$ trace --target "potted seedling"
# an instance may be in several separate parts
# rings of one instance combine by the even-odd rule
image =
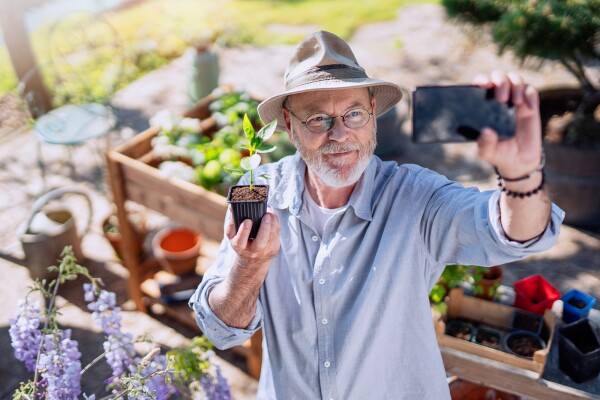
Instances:
[[[243,130],[248,142],[244,147],[248,150],[248,155],[240,160],[240,167],[249,173],[249,185],[235,185],[230,187],[226,201],[230,204],[236,229],[237,230],[242,222],[247,219],[252,220],[252,228],[249,238],[255,238],[259,228],[262,217],[266,213],[269,185],[255,185],[255,170],[261,163],[261,153],[266,153],[274,151],[276,146],[265,143],[272,136],[276,129],[277,121],[275,120],[264,126],[257,133],[246,113],[243,122]],[[268,175],[264,174],[260,178],[269,179]],[[230,172],[237,171],[232,169]]]
[[[498,293],[498,289],[501,285],[503,274],[503,270],[501,266],[484,267],[480,266],[473,266],[472,270],[474,294],[476,297],[491,301],[495,299]]]

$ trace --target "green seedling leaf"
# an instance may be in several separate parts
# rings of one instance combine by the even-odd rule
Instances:
[[[243,129],[247,138],[251,144],[257,134],[256,133],[252,124],[247,115],[248,114],[244,114],[243,125]]]
[[[252,170],[259,166],[261,161],[261,157],[259,154],[255,154],[250,157],[246,157],[242,158],[240,164],[242,168],[248,171]]]
[[[267,125],[261,128],[258,133],[257,136],[261,138],[263,142],[264,141],[267,141],[274,133],[276,129],[277,125],[277,120],[273,120]]]
[[[270,175],[266,174],[262,174],[261,176],[260,174],[260,177],[266,180],[270,180]]]
[[[269,153],[275,150],[276,150],[276,146],[271,144],[266,144],[264,143],[257,148],[257,152],[260,153]]]
[[[243,175],[244,173],[244,171],[238,168],[223,167],[224,170],[230,173],[234,174],[238,174]]]

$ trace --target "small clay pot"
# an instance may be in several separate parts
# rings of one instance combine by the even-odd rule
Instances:
[[[195,270],[200,251],[202,236],[196,232],[187,228],[181,227],[167,227],[160,230],[153,239],[152,244],[154,254],[162,268],[166,271],[176,275],[186,275],[194,272]]]
[[[515,331],[511,332],[505,336],[503,344],[504,344],[504,349],[509,353],[523,358],[532,359],[535,352],[546,347],[546,344],[542,338],[533,332],[522,330],[520,331]]]

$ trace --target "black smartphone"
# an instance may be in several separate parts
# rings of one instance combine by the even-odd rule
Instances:
[[[495,130],[498,134],[500,139],[507,139],[514,135],[516,123],[515,107],[510,103],[500,103],[495,99],[493,89],[486,89],[475,86],[463,85],[459,86],[419,86],[414,89],[412,95],[413,112],[412,116],[413,130],[413,142],[418,143],[463,142],[476,140],[482,128],[489,127]]]

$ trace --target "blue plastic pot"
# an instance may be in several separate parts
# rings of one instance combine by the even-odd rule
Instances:
[[[596,301],[596,298],[576,289],[572,289],[560,298],[563,302],[563,314],[562,318],[565,323],[570,323],[586,317]],[[581,302],[581,304],[585,304],[585,306],[580,308],[571,303],[574,302]]]

